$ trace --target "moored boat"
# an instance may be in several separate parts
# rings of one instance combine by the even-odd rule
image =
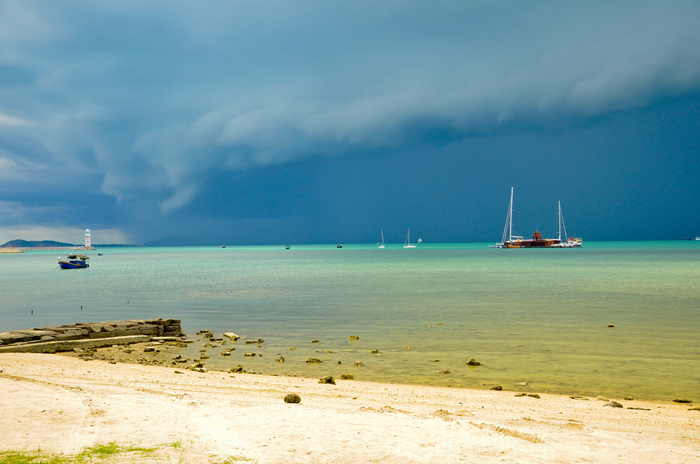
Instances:
[[[90,267],[88,261],[89,257],[85,255],[75,255],[68,255],[66,259],[61,259],[59,256],[58,261],[59,267],[62,269],[78,269]]]

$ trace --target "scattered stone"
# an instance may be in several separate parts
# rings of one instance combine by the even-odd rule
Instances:
[[[320,378],[318,383],[321,384],[330,384],[334,385],[336,384],[335,381],[331,375]]]
[[[372,349],[374,350],[370,350],[369,353],[374,354],[378,354],[379,352],[379,350],[377,349]]]
[[[434,328],[436,326],[432,325],[429,325],[426,327],[430,328]]]
[[[257,341],[258,344],[262,344],[264,343],[264,339],[259,338]]]
[[[516,386],[527,386],[528,384],[528,382],[519,382],[521,383],[517,383]]]
[[[229,370],[229,372],[234,373],[241,373],[245,372],[242,366],[241,365],[237,365],[239,366],[234,367]]]
[[[600,401],[610,401],[609,398],[602,396],[598,396],[596,399]]]
[[[276,358],[276,362],[280,363],[284,363],[285,361],[284,357],[281,356],[281,355]]]
[[[302,402],[301,401],[301,399],[299,395],[295,393],[289,393],[291,394],[287,394],[284,398],[285,403],[290,403],[294,404]]]
[[[226,350],[221,353],[222,356],[230,356],[231,354],[232,353],[228,350]]]
[[[289,347],[288,350],[291,351],[295,350],[297,348],[295,347]]]
[[[524,397],[528,395],[525,393],[517,393],[513,396],[518,397]]]
[[[323,362],[319,359],[315,358],[310,358],[305,362],[310,364],[315,363],[321,363]]]
[[[624,400],[628,401],[632,401],[634,400],[633,397],[629,396],[625,396],[624,399]]]
[[[674,399],[673,402],[678,403],[693,403],[693,401],[688,399]]]
[[[319,343],[319,340],[317,339],[315,339],[310,342],[312,343]]]
[[[202,359],[208,359],[210,358],[207,354],[203,354],[199,357]]]
[[[700,411],[700,407],[696,407],[694,408],[687,409],[690,411]],[[1,369],[0,372],[2,372]]]
[[[174,373],[177,374],[184,374],[184,373],[178,370],[175,370]]]
[[[540,399],[540,395],[533,393],[530,393],[526,394],[526,396],[531,397],[536,399]]]
[[[337,364],[340,365],[341,363],[341,361],[338,361]]]
[[[143,349],[143,352],[155,352],[155,348],[151,347],[147,347]]]
[[[628,407],[627,409],[634,410],[638,410],[649,411],[651,410],[647,408],[633,407]]]
[[[252,357],[256,356],[256,353],[252,352],[248,352],[243,355],[247,357]]]
[[[438,326],[445,326],[445,323],[438,323]]]
[[[407,345],[403,348],[407,350],[413,349],[412,348],[412,347],[408,345]]]
[[[351,335],[350,337],[349,335],[349,341],[358,341],[360,337],[355,335]]]
[[[449,374],[450,372],[451,371],[444,369],[440,369],[442,370],[438,370],[437,373],[442,374]]]
[[[609,401],[603,405],[604,407],[623,408],[623,405],[615,401]]]
[[[356,361],[354,364],[355,367],[360,367],[364,366],[364,363],[360,361]]]
[[[245,344],[258,344],[258,341],[256,340],[247,340],[246,339]]]
[[[608,324],[607,327],[609,328],[613,328],[616,326],[613,324]]]
[[[435,360],[431,360],[431,362],[440,362],[440,360],[438,359],[433,359]]]
[[[354,380],[354,376],[351,374],[342,374],[341,377],[341,379],[346,380]]]
[[[472,366],[478,366],[482,364],[474,358],[472,356],[466,363],[467,365]]]
[[[502,391],[502,386],[498,385],[497,386],[493,386],[492,385],[491,390]]]
[[[226,337],[234,341],[236,341],[241,338],[236,334],[232,332],[229,332],[222,334]]]
[[[588,398],[581,396],[571,396],[570,399],[578,400],[582,400],[587,401],[588,399]]]

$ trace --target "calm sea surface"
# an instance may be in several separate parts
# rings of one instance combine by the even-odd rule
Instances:
[[[264,338],[263,346],[238,344],[231,357],[216,356],[221,347],[209,350],[208,366],[222,369],[241,364],[247,369],[262,373],[311,376],[353,374],[354,379],[477,388],[502,385],[504,389],[666,400],[684,397],[700,401],[700,242],[587,242],[582,249],[498,250],[483,244],[424,244],[410,251],[397,244],[380,251],[376,245],[347,245],[341,250],[332,245],[282,247],[106,248],[91,253],[89,270],[56,271],[58,252],[30,252],[0,256],[0,331],[82,322],[151,318],[179,318],[191,339],[199,329],[211,329],[218,335],[230,331],[251,339]],[[483,363],[476,369],[465,364],[471,356]],[[322,364],[310,365],[305,362],[310,356],[324,360]],[[282,364],[274,362],[279,353],[287,360]],[[348,335],[359,335],[360,341],[349,342]],[[244,357],[244,352],[255,352],[263,356]],[[362,361],[365,367],[353,367],[354,361]]]

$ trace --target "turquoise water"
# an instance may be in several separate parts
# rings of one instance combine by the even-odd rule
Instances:
[[[700,400],[700,242],[587,242],[582,249],[496,250],[485,244],[424,244],[410,251],[397,244],[380,251],[376,245],[315,246],[269,247],[135,248],[103,248],[104,257],[92,252],[89,270],[55,271],[58,252],[34,252],[0,256],[0,331],[68,323],[161,317],[182,319],[184,329],[192,338],[199,329],[211,329],[217,334],[230,331],[251,339],[264,338],[263,346],[238,344],[231,357],[216,356],[221,347],[209,349],[208,366],[222,369],[240,364],[259,373],[309,376],[353,374],[355,379],[479,388],[501,385],[505,389],[667,400],[683,397]],[[483,364],[475,369],[464,364],[472,356]],[[305,362],[310,356],[324,360],[322,364],[310,365]],[[274,362],[279,353],[286,358],[284,365]],[[348,335],[360,335],[359,342],[349,342]],[[254,358],[244,357],[246,351],[263,355]],[[363,361],[364,367],[353,367],[354,361]],[[379,356],[367,353],[378,348]]]

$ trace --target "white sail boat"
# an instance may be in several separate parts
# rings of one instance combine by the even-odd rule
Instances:
[[[559,228],[558,235],[559,243],[551,246],[555,247],[566,248],[577,248],[582,246],[582,239],[573,238],[568,238],[564,241],[562,241],[562,227],[564,231],[564,237],[568,236],[567,235],[564,222],[560,201],[558,203],[558,214],[559,222],[558,220]]]
[[[416,245],[412,245],[410,242],[410,229],[409,227],[408,231],[404,247],[405,249],[410,248],[416,248]]]
[[[377,248],[382,249],[386,248],[385,247],[384,239],[383,234],[383,227],[381,230],[381,245]]]
[[[511,187],[511,193],[509,206],[503,233],[502,237],[502,241],[491,246],[491,248],[519,248],[519,241],[522,240],[522,236],[512,236],[513,220],[513,187]]]

